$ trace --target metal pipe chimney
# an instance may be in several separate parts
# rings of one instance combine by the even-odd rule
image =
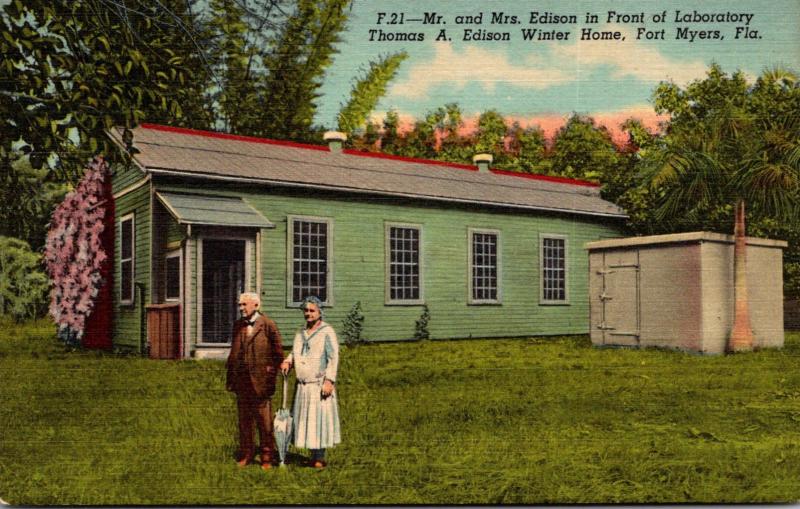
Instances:
[[[329,150],[336,153],[341,152],[343,144],[346,141],[347,137],[346,133],[335,131],[326,131],[323,136],[323,140],[328,142]]]
[[[477,165],[479,172],[490,172],[490,166],[493,161],[493,155],[486,153],[481,153],[473,156],[473,163]]]

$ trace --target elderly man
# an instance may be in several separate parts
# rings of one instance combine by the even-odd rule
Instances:
[[[283,359],[282,340],[276,324],[258,311],[261,302],[257,293],[242,293],[239,299],[238,304],[242,318],[234,324],[232,345],[227,362],[227,375],[226,388],[236,393],[237,397],[239,428],[239,448],[237,462],[242,468],[254,460],[254,424],[259,428],[260,446],[259,450],[262,469],[267,470],[273,465],[275,449],[272,422],[271,398],[275,391],[276,376]]]

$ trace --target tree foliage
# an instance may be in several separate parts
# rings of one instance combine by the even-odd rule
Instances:
[[[358,81],[354,84],[348,101],[340,110],[338,117],[338,130],[348,134],[349,139],[358,128],[365,125],[369,114],[373,111],[378,102],[385,94],[388,84],[395,76],[400,65],[409,56],[404,52],[390,54],[370,63],[370,67]]]
[[[793,230],[800,228],[800,106],[800,87],[795,73],[779,69],[765,72],[751,85],[740,71],[728,74],[714,64],[704,78],[681,88],[673,83],[662,83],[654,92],[655,111],[671,115],[664,134],[642,159],[640,166],[658,205],[656,221],[682,229],[706,229],[730,233],[735,208],[742,210],[746,202],[748,223],[778,221]],[[790,263],[784,265],[786,278],[796,277],[798,270],[791,270]],[[789,247],[787,259],[797,259],[798,245]],[[798,286],[795,282],[787,281],[787,289]],[[744,235],[744,216],[741,229]]]
[[[550,172],[554,175],[593,181],[600,181],[603,176],[614,173],[621,161],[618,149],[613,142],[609,130],[604,126],[597,126],[593,118],[573,114],[558,131],[554,137],[552,150]]]
[[[339,36],[345,25],[347,0],[212,0],[207,6],[195,0],[13,0],[0,6],[0,115],[0,182],[4,204],[0,233],[25,238],[36,249],[44,243],[44,229],[57,198],[81,179],[84,166],[95,154],[118,157],[104,132],[109,128],[149,122],[285,139],[312,140],[321,130],[312,125],[322,77],[332,59]],[[384,88],[367,87],[368,100],[355,95],[353,100],[364,106],[375,100]],[[394,57],[388,67],[400,65]]]
[[[397,154],[400,138],[399,127],[400,123],[399,116],[396,110],[389,110],[386,114],[383,123],[383,128],[380,134],[381,149],[384,153],[393,154]]]
[[[208,59],[213,72],[209,90],[211,104],[209,106],[215,113],[215,123],[227,132],[242,133],[256,123],[253,117],[258,113],[257,104],[258,93],[255,68],[257,48],[247,40],[251,30],[245,20],[244,10],[236,0],[211,0],[210,5],[211,17],[206,26],[206,37],[211,44]]]
[[[495,110],[489,110],[484,112],[478,117],[477,128],[475,135],[475,145],[474,149],[476,153],[486,153],[491,154],[496,165],[502,163],[506,152],[505,141],[507,133],[507,128],[505,119],[500,113]]]
[[[14,237],[25,241],[32,250],[39,252],[43,246],[51,212],[70,189],[70,186],[51,178],[47,169],[33,169],[26,157],[11,157],[12,162],[5,168],[6,172],[0,175],[0,236]]]
[[[0,236],[0,314],[9,314],[16,320],[30,319],[40,316],[46,308],[46,299],[49,286],[48,279],[42,270],[41,256],[31,250],[27,243],[18,239]]]
[[[262,87],[263,95],[259,98],[260,124],[251,127],[249,134],[260,135],[280,139],[306,140],[310,138],[320,88],[325,71],[332,61],[336,43],[340,42],[340,34],[346,23],[346,8],[351,0],[297,0],[295,12],[290,15],[271,42],[271,50],[264,56],[262,64],[266,71]]]
[[[132,126],[144,120],[201,127],[208,126],[202,106],[202,79],[196,79],[198,57],[192,55],[192,21],[183,2],[166,0],[109,2],[105,0],[15,0],[2,6],[0,13],[0,113],[0,184],[3,202],[0,233],[24,239],[36,249],[41,249],[51,210],[65,192],[81,178],[85,162],[98,153],[114,154],[104,130],[113,126]]]
[[[729,75],[715,64],[709,69],[707,77],[682,88],[672,83],[661,83],[654,93],[656,112],[670,114],[665,134],[643,159],[641,165],[644,175],[653,188],[658,189],[660,219],[713,230],[728,230],[731,223],[731,206],[738,200],[748,201],[750,218],[771,217],[789,221],[797,218],[797,204],[800,197],[800,140],[800,90],[795,76],[787,71],[763,73],[753,85],[748,84],[743,73],[737,72]]]
[[[522,128],[518,122],[514,122],[508,132],[508,140],[507,144],[509,156],[507,166],[503,169],[534,173],[546,173],[550,166],[546,164],[547,144],[543,130],[538,126],[534,126],[526,128]]]
[[[6,171],[18,154],[26,154],[33,168],[49,168],[63,178],[76,181],[84,162],[90,154],[109,151],[109,143],[103,131],[117,125],[130,126],[157,118],[184,119],[183,103],[196,101],[197,92],[189,61],[175,49],[183,47],[185,39],[176,27],[177,20],[157,2],[136,2],[124,10],[111,8],[102,0],[36,0],[24,2],[16,0],[3,8],[0,50],[4,57],[0,70],[0,110],[3,136],[0,140],[0,162]]]
[[[615,173],[619,164],[627,156],[613,143],[606,127],[595,125],[594,120],[573,115],[551,141],[547,140],[541,127],[535,125],[523,129],[518,122],[511,123],[496,110],[487,110],[478,116],[476,126],[470,133],[465,130],[464,116],[458,104],[450,103],[427,112],[423,119],[416,121],[410,130],[401,133],[399,117],[395,111],[388,111],[381,130],[374,126],[370,136],[377,136],[377,142],[363,143],[355,141],[354,145],[395,155],[469,164],[476,153],[488,153],[493,155],[493,168],[528,173],[536,173],[599,181],[606,175]]]

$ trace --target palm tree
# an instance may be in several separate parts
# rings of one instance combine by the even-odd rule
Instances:
[[[685,91],[671,84],[662,84],[656,92],[657,109],[673,114],[666,134],[661,141],[661,148],[645,165],[644,177],[660,197],[657,219],[684,218],[693,223],[707,224],[704,215],[734,206],[734,322],[728,342],[728,351],[747,351],[754,347],[748,306],[746,272],[746,217],[748,207],[751,215],[797,221],[800,197],[800,90],[796,74],[780,69],[763,73],[753,87],[743,86],[743,75],[736,73],[729,79],[717,66],[712,66],[707,79],[690,84]]]

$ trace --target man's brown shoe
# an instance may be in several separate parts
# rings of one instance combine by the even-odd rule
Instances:
[[[310,466],[317,469],[322,469],[326,467],[327,465],[325,461],[321,460],[313,460],[310,462]]]
[[[245,457],[237,461],[237,465],[241,468],[245,467],[252,462],[252,458],[248,457]]]
[[[265,463],[262,463],[261,465],[261,469],[265,471],[269,470],[272,468],[272,464],[269,462]]]

